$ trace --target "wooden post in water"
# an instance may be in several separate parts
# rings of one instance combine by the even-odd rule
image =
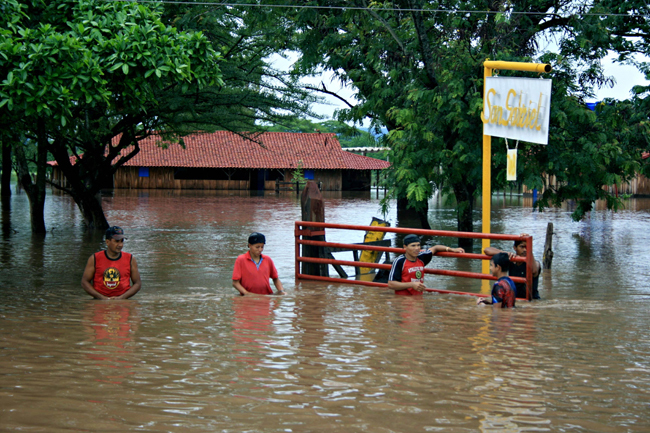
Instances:
[[[552,262],[553,256],[552,244],[553,228],[553,223],[548,223],[547,227],[545,243],[543,255],[543,269],[551,269]]]
[[[308,181],[301,196],[302,221],[321,222],[325,222],[324,213],[324,200],[316,182],[312,181]],[[329,276],[328,269],[328,265],[324,265],[313,263],[306,263],[302,262],[302,274],[321,276]],[[321,247],[308,245],[302,245],[302,257],[325,258]],[[321,241],[325,241],[325,235],[320,235],[316,236],[303,236],[303,239]],[[322,229],[312,229],[315,230],[324,230]],[[304,228],[310,229],[308,226]]]

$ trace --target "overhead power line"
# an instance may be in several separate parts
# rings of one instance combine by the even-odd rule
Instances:
[[[162,4],[179,4],[209,6],[241,7],[280,8],[307,9],[332,10],[371,10],[376,12],[387,11],[414,12],[456,14],[497,14],[520,15],[561,15],[556,12],[493,11],[487,10],[459,10],[437,9],[411,8],[370,8],[359,6],[337,6],[274,4],[259,4],[251,3],[247,4],[219,2],[199,1],[165,0],[103,0],[109,2],[151,3]],[[590,12],[574,14],[583,17],[589,16],[606,17],[647,17],[647,14],[611,13],[601,13]]]

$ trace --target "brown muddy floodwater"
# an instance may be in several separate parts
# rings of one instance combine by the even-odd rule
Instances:
[[[25,194],[15,194],[3,209],[0,248],[0,431],[7,432],[475,432],[479,431],[650,432],[650,264],[650,201],[630,200],[619,214],[596,209],[582,223],[571,222],[568,208],[532,213],[529,200],[493,198],[493,233],[532,233],[535,254],[540,260],[547,222],[555,223],[553,270],[544,271],[539,289],[543,300],[508,311],[475,306],[473,297],[429,294],[420,299],[398,297],[381,288],[294,281],[293,222],[301,217],[296,196],[157,191],[116,192],[103,200],[109,222],[127,229],[126,249],[138,258],[144,287],[131,301],[92,301],[78,284],[87,258],[102,247],[102,233],[86,233],[74,203],[67,196],[49,195],[46,205],[48,235],[43,239],[29,233],[29,207]],[[267,235],[266,251],[275,261],[288,295],[281,297],[239,297],[229,282],[235,257],[245,250],[248,233],[259,230]],[[380,212],[375,194],[326,196],[326,221],[366,225]],[[433,200],[430,219],[435,229],[455,229],[453,205]],[[427,286],[480,292],[480,282],[428,275]],[[435,257],[430,266],[480,270],[480,263]],[[330,233],[327,240],[361,241],[361,235]],[[394,210],[385,217],[396,225]],[[476,226],[480,228],[480,210],[476,213]],[[431,239],[436,243],[449,243],[448,239]]]

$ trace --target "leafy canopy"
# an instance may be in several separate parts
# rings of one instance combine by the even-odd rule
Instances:
[[[191,103],[208,87],[223,85],[219,65],[223,58],[201,32],[180,32],[162,21],[162,7],[155,4],[144,5],[130,2],[110,2],[94,0],[65,0],[54,2],[39,0],[10,1],[0,14],[0,90],[0,114],[28,137],[51,153],[69,181],[71,193],[89,224],[100,229],[108,225],[95,195],[115,170],[139,151],[138,140],[157,131],[175,138],[191,129],[187,125],[202,122],[201,115]],[[69,155],[77,155],[77,164],[71,165]]]
[[[62,127],[78,119],[81,112],[90,109],[100,109],[107,116],[120,116],[127,112],[133,114],[156,108],[158,93],[177,82],[181,91],[187,91],[191,84],[200,87],[212,84],[222,84],[217,64],[221,57],[201,33],[180,33],[160,21],[160,6],[149,6],[127,3],[92,1],[72,1],[50,2],[34,0],[20,3],[20,9],[8,18],[14,31],[4,31],[0,37],[1,69],[6,78],[0,87],[0,106],[24,116],[42,115],[58,120]]]
[[[458,202],[459,230],[472,230],[473,199],[480,193],[482,173],[481,168],[483,63],[486,59],[527,62],[550,62],[554,68],[550,141],[546,147],[520,142],[519,172],[526,185],[545,189],[543,199],[538,202],[539,209],[571,198],[580,202],[573,218],[581,218],[596,199],[604,199],[612,208],[621,202],[602,188],[610,182],[630,179],[638,167],[641,153],[631,134],[622,134],[611,126],[621,127],[630,120],[613,109],[601,109],[596,116],[585,107],[583,99],[592,95],[594,87],[610,83],[599,62],[612,49],[621,53],[647,51],[647,4],[641,1],[632,2],[633,8],[611,1],[560,1],[532,0],[521,2],[467,0],[443,2],[417,0],[375,1],[371,3],[360,1],[310,1],[309,5],[338,8],[295,10],[302,54],[299,71],[306,73],[320,67],[334,71],[341,81],[355,88],[360,103],[341,114],[340,119],[357,121],[367,117],[388,128],[393,168],[388,183],[392,197],[408,199],[410,207],[424,211],[434,189],[453,192]],[[497,188],[505,184],[505,147],[503,141],[493,140],[494,161],[493,184]],[[603,12],[633,13],[632,17],[600,17]],[[557,186],[545,183],[550,175],[561,180]],[[557,52],[546,52],[552,41],[557,42]],[[636,31],[641,35],[631,44],[630,35]],[[536,76],[517,72],[521,76]]]

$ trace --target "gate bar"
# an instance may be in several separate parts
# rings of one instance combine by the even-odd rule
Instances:
[[[504,240],[525,240],[527,248],[527,258],[513,257],[512,262],[526,262],[527,275],[525,279],[520,277],[511,277],[514,282],[525,282],[527,289],[527,300],[532,300],[532,236],[512,235],[485,233],[448,231],[374,226],[366,226],[304,221],[296,221],[294,234],[295,238],[295,278],[333,282],[345,282],[352,284],[380,287],[386,287],[388,284],[356,280],[308,275],[300,273],[300,262],[319,263],[331,265],[336,264],[357,267],[363,267],[381,269],[390,269],[391,265],[362,262],[326,259],[300,256],[300,245],[315,245],[315,246],[390,252],[402,254],[405,249],[358,244],[352,244],[305,240],[300,239],[301,235],[306,235],[306,231],[321,228],[320,232],[325,233],[325,228],[349,230],[370,231],[434,236]],[[432,269],[424,269],[424,273],[488,280],[496,280],[496,278],[488,274],[459,271]],[[440,252],[435,256],[448,257],[456,257],[483,260],[489,260],[490,256],[482,254]],[[424,290],[442,293],[453,293],[483,297],[487,295],[428,288]]]
[[[308,257],[300,257],[299,262],[315,263],[322,264],[327,264],[331,265],[335,264],[347,266],[381,269],[390,270],[392,266],[387,264],[372,263],[364,262],[339,260],[335,259],[318,258]],[[430,274],[452,276],[476,279],[498,280],[497,278],[491,275],[487,275],[479,273],[464,271],[459,271],[424,268],[423,273]],[[515,283],[526,283],[526,279],[522,277],[510,277]],[[333,278],[338,282],[339,278]],[[463,254],[455,254],[454,255],[460,256]],[[307,274],[298,274],[302,276]],[[324,277],[328,279],[332,277]],[[360,266],[359,263],[363,264]]]
[[[362,250],[368,250],[397,253],[401,254],[405,252],[403,248],[386,247],[360,244],[349,244],[323,241],[303,240],[299,239],[297,242],[304,245],[310,245],[327,247],[338,248]],[[492,257],[484,254],[440,252],[436,254],[436,256],[445,257],[455,257],[484,260],[490,260]],[[526,259],[521,257],[515,257],[510,261],[517,262],[526,262]],[[368,267],[364,265],[363,267]]]
[[[486,297],[486,295],[482,294],[466,292],[447,290],[441,289],[425,288],[424,290],[428,292],[433,292],[437,293],[465,295],[479,297]],[[340,282],[340,279],[333,278],[329,277],[308,275],[304,274],[300,274],[302,279],[319,281],[332,282]],[[387,287],[387,283],[381,283],[358,280],[347,280],[352,284],[375,287]]]

